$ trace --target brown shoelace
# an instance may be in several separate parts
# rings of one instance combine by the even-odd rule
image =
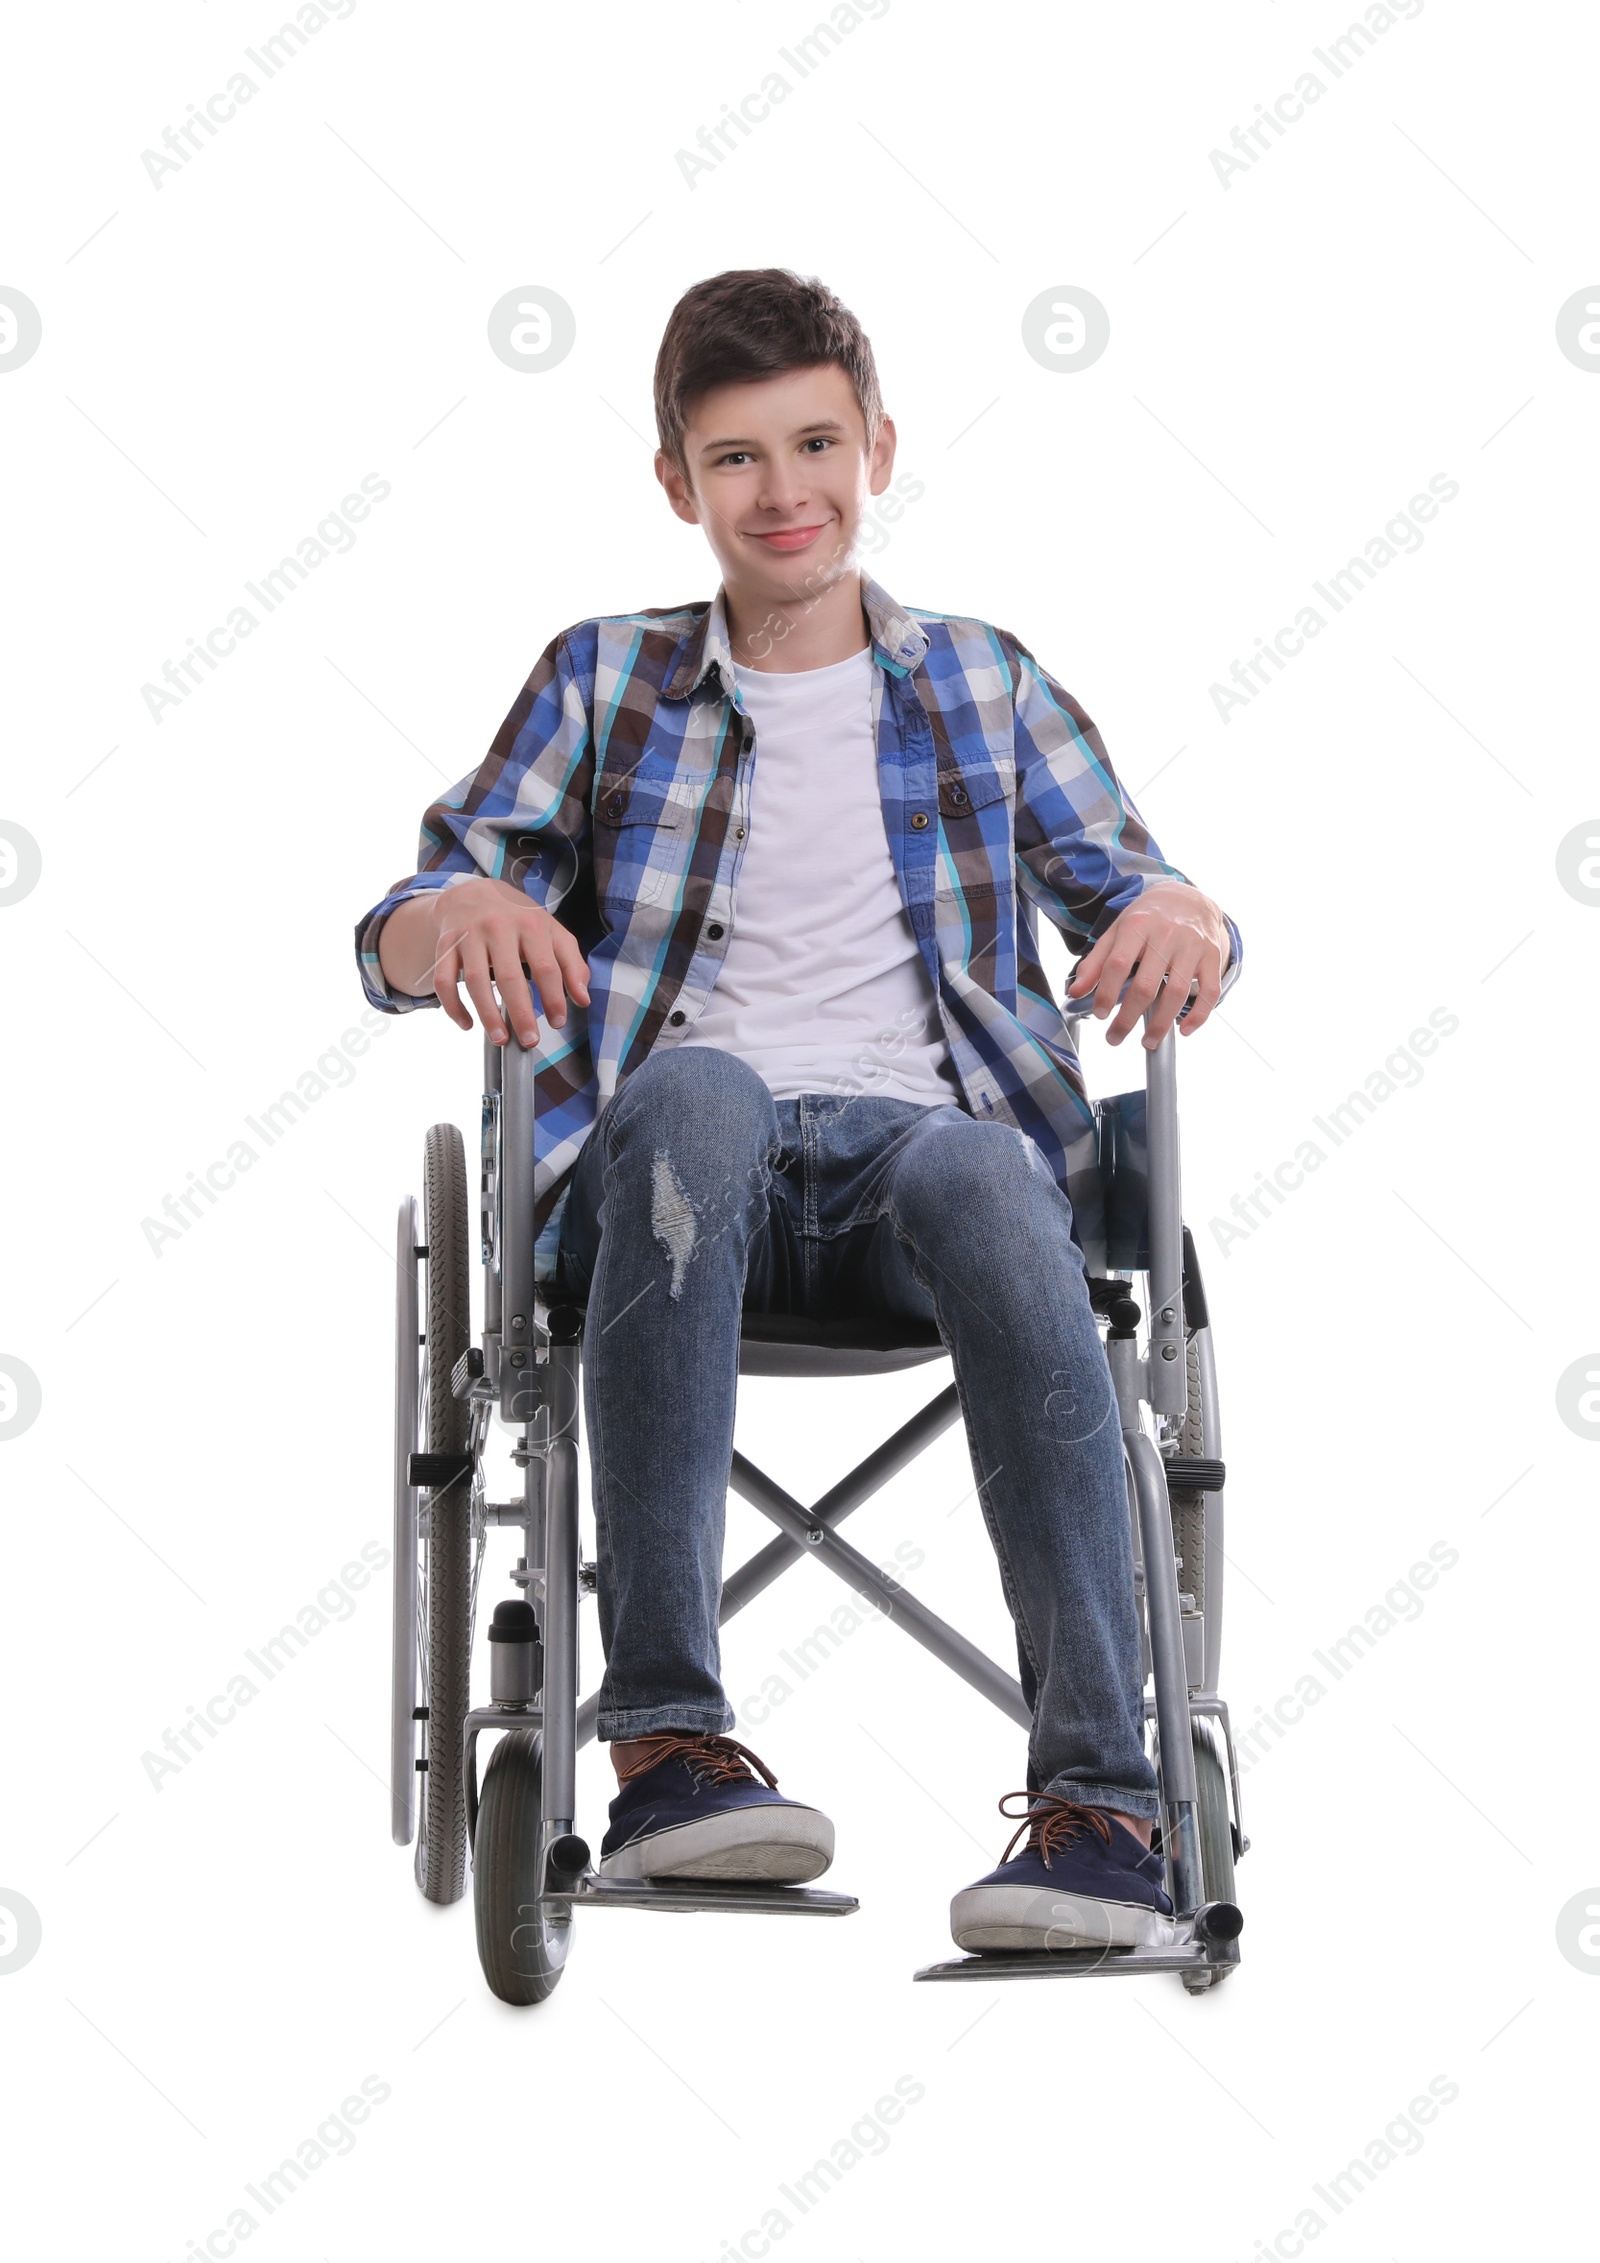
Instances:
[[[999,1803],[999,1811],[1009,1820],[1015,1820],[1017,1812],[1008,1808],[1007,1801],[1020,1798],[1027,1803],[1021,1813],[1021,1820],[1001,1859],[1002,1865],[1010,1860],[1018,1842],[1026,1836],[1029,1847],[1037,1849],[1047,1869],[1051,1866],[1052,1854],[1063,1850],[1075,1836],[1087,1829],[1095,1830],[1108,1847],[1111,1842],[1110,1822],[1101,1811],[1058,1795],[1036,1794],[1024,1791],[1007,1793]]]
[[[700,1783],[723,1784],[741,1781],[758,1772],[769,1788],[776,1789],[777,1779],[749,1748],[724,1735],[683,1732],[665,1732],[648,1740],[648,1749],[619,1774],[619,1786],[661,1764],[664,1760],[683,1757]]]

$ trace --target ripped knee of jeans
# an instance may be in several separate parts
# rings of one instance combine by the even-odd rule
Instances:
[[[654,1158],[652,1172],[652,1231],[672,1264],[669,1297],[675,1301],[680,1295],[685,1271],[694,1253],[699,1232],[695,1210],[679,1179],[669,1154],[661,1150]]]

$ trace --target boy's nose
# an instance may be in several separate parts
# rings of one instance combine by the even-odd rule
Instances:
[[[810,500],[809,481],[792,472],[774,472],[763,484],[758,496],[758,504],[762,511],[777,516],[790,517]]]

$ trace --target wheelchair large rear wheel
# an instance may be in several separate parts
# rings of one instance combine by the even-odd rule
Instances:
[[[469,1706],[471,1507],[471,1477],[465,1476],[428,1496],[419,1546],[419,1631],[425,1709],[416,1860],[416,1879],[426,1898],[442,1904],[457,1901],[465,1890],[466,1815],[462,1765],[464,1719]],[[419,1447],[428,1453],[461,1455],[469,1450],[471,1406],[452,1395],[452,1370],[471,1339],[467,1184],[462,1136],[455,1124],[443,1123],[426,1132],[424,1169],[425,1290],[421,1315],[425,1359],[419,1397]]]
[[[536,1904],[537,1858],[541,1816],[541,1739],[538,1730],[516,1730],[499,1737],[485,1772],[478,1811],[473,1854],[474,1899],[479,1960],[491,1992],[508,2004],[530,2007],[551,1994],[563,1970],[572,1935],[572,1916],[558,1923],[543,1915]]]

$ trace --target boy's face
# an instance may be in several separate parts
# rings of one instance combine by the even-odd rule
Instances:
[[[886,417],[871,448],[851,381],[839,366],[825,363],[759,381],[719,386],[694,403],[683,440],[689,480],[658,450],[655,468],[677,516],[703,528],[730,592],[749,606],[792,605],[818,595],[853,569],[857,534],[868,500],[886,489],[894,462],[895,431]]]

